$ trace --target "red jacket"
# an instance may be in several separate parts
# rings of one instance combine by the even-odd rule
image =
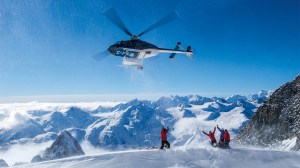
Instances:
[[[162,128],[161,133],[161,140],[163,141],[167,141],[167,135],[166,134],[168,133],[168,129]]]
[[[230,135],[228,131],[225,131],[224,134],[224,138],[226,141],[230,141]]]
[[[209,134],[203,131],[204,134],[210,137],[211,142],[216,141],[214,134],[216,129],[216,127],[215,127],[212,133]]]

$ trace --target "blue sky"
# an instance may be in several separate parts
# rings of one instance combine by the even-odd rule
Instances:
[[[46,0],[42,1],[2,0],[0,7],[0,97],[59,95],[107,95],[114,94],[117,101],[119,95],[142,95],[186,94],[215,95],[246,94],[256,92],[260,90],[273,90],[297,76],[300,71],[300,0],[294,0],[266,0],[262,1],[258,0],[166,0],[162,1],[158,0],[149,1],[143,0],[80,0],[66,1]],[[178,11],[179,19],[145,34],[141,39],[165,48],[174,48],[177,42],[181,41],[184,47],[190,45],[197,51],[192,60],[179,54],[173,62],[168,59],[168,55],[161,54],[156,58],[145,60],[145,70],[126,69],[118,67],[121,63],[120,57],[108,57],[99,62],[95,61],[91,56],[104,50],[116,41],[130,39],[126,35],[102,15],[102,11],[111,6],[115,8],[131,32],[137,34],[161,18],[174,10]]]

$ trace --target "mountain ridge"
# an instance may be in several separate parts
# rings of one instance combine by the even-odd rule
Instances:
[[[178,145],[176,139],[184,137],[179,136],[178,129],[186,136],[183,141],[187,141],[189,137],[193,136],[194,126],[190,125],[193,129],[186,131],[179,127],[184,128],[188,126],[187,120],[196,123],[198,127],[205,129],[210,127],[211,122],[217,122],[231,130],[233,134],[240,129],[243,123],[247,121],[259,105],[256,100],[266,98],[268,92],[264,91],[263,94],[251,94],[252,97],[236,95],[226,98],[220,98],[216,97],[210,98],[197,95],[179,96],[162,97],[156,101],[140,100],[134,99],[126,103],[122,103],[110,108],[100,106],[93,111],[85,111],[79,108],[73,107],[64,112],[58,111],[29,111],[21,115],[24,119],[24,125],[29,121],[34,122],[43,131],[39,134],[12,140],[8,137],[15,137],[17,132],[12,132],[13,128],[4,128],[0,129],[0,133],[6,133],[8,139],[0,138],[0,146],[4,146],[14,144],[31,142],[38,143],[50,141],[54,141],[57,137],[59,132],[66,129],[80,142],[87,141],[95,146],[105,148],[133,148],[159,145],[159,133],[162,125],[173,127],[168,138],[174,142],[172,145]],[[229,116],[242,120],[242,122],[236,121],[225,122]]]

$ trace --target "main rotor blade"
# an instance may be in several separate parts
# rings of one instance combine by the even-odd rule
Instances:
[[[92,56],[95,60],[100,61],[109,56],[110,56],[110,54],[106,49],[105,51],[98,53]]]
[[[113,23],[117,26],[127,34],[130,36],[132,36],[132,34],[127,28],[115,10],[115,8],[113,7],[111,7],[109,8],[105,10],[104,10],[103,14]]]
[[[174,10],[173,12],[166,16],[160,20],[158,21],[154,24],[139,34],[138,37],[139,37],[148,32],[154,29],[163,25],[171,22],[177,19],[178,19],[178,15]]]

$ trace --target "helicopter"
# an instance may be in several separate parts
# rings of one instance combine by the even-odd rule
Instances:
[[[175,11],[166,16],[161,19],[137,35],[133,35],[128,29],[123,22],[117,13],[114,7],[111,7],[103,11],[103,14],[114,24],[124,32],[132,38],[130,40],[126,40],[120,41],[110,46],[105,52],[111,54],[115,56],[123,57],[121,66],[130,67],[135,67],[141,70],[143,69],[143,60],[152,57],[156,56],[160,53],[170,53],[169,59],[173,59],[176,54],[184,54],[191,58],[193,51],[189,45],[186,50],[187,51],[181,50],[181,44],[179,41],[174,49],[160,48],[152,44],[141,40],[138,38],[152,30],[163,25],[172,21],[178,18],[178,15]],[[96,58],[103,54],[98,54],[93,58],[98,59],[100,58]]]

